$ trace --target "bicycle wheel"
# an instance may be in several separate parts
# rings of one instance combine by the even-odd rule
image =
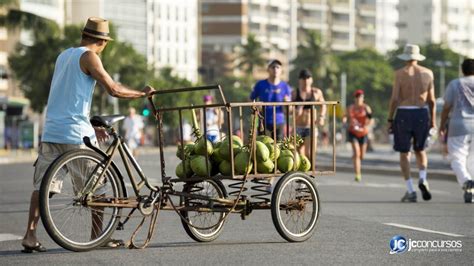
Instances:
[[[272,219],[275,226],[280,235],[289,242],[300,242],[309,239],[312,235],[316,226],[320,211],[320,206],[318,192],[311,178],[307,175],[301,172],[291,172],[284,175],[277,184],[272,195],[271,208]]]
[[[116,173],[112,167],[108,168],[102,179],[98,181],[96,188],[83,188],[89,178],[98,178],[104,170],[103,160],[102,156],[90,150],[81,149],[68,152],[60,156],[49,168],[42,180],[40,191],[40,212],[42,221],[48,234],[57,244],[66,249],[74,251],[86,251],[99,246],[108,240],[115,230],[121,214],[121,208],[113,207],[92,207],[87,204],[91,202],[99,202],[106,203],[123,195],[123,189]],[[89,195],[88,199],[84,195]]]
[[[215,240],[221,234],[224,223],[223,219],[225,214],[224,212],[214,212],[184,211],[180,211],[181,215],[187,220],[182,219],[181,222],[187,234],[194,240],[198,242],[209,242]],[[227,194],[224,186],[220,180],[206,180],[201,182],[184,184],[183,192],[205,197],[211,199],[222,198],[226,198]],[[197,199],[189,197],[185,197],[182,201],[182,205],[189,207],[203,207],[212,208],[213,202],[209,200],[201,199]],[[200,229],[202,228],[209,228],[207,229]]]

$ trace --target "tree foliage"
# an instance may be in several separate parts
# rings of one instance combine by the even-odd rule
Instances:
[[[358,89],[363,89],[365,92],[365,102],[372,107],[374,117],[378,118],[381,120],[387,116],[388,108],[388,100],[390,99],[393,80],[393,70],[384,57],[373,50],[369,49],[364,49],[345,53],[339,56],[341,71],[347,73],[347,105],[351,104],[353,92]]]
[[[310,70],[313,74],[313,78],[315,85],[321,88],[328,89],[334,88],[337,84],[337,73],[339,72],[339,68],[336,57],[330,52],[328,48],[323,45],[321,37],[319,33],[315,31],[306,31],[306,41],[299,45],[297,56],[292,62],[295,67],[290,73],[290,82],[293,84],[297,84],[298,74],[301,69],[306,68]]]
[[[20,82],[20,86],[26,97],[30,100],[32,109],[37,112],[41,112],[46,104],[49,93],[55,62],[58,55],[64,50],[70,47],[78,46],[81,39],[81,27],[77,25],[65,26],[62,36],[48,32],[40,33],[40,38],[36,39],[32,46],[28,46],[19,44],[15,53],[9,57],[9,62],[17,80]],[[112,77],[118,77],[121,82],[134,88],[141,89],[145,84],[148,71],[145,58],[139,54],[128,44],[117,41],[112,41],[106,48],[102,54],[102,60],[104,67]],[[107,94],[103,88],[97,88],[94,95],[93,110],[96,113],[111,113],[111,106],[106,104]],[[111,25],[111,35],[115,37],[114,27]],[[122,105],[124,109],[128,106],[126,105]],[[137,105],[135,102],[130,105]]]
[[[240,63],[238,64],[238,68],[242,69],[248,76],[253,76],[254,70],[257,67],[265,65],[265,60],[262,55],[263,52],[262,45],[256,38],[254,34],[249,34],[247,37],[246,44],[241,46],[241,50],[239,54]]]

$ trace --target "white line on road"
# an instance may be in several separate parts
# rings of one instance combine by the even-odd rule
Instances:
[[[464,237],[464,235],[462,235],[450,233],[445,232],[437,231],[432,230],[423,228],[410,226],[401,224],[393,223],[383,223],[386,225],[397,227],[401,228],[414,230],[418,231],[431,233],[438,234],[455,237]]]
[[[21,240],[23,238],[20,236],[7,233],[5,234],[0,234],[0,242],[5,241],[17,240]]]

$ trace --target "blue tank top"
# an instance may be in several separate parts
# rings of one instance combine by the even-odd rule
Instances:
[[[57,58],[48,100],[46,114],[45,123],[42,137],[42,141],[63,144],[83,144],[83,137],[87,136],[95,140],[95,132],[89,120],[92,98],[96,82],[91,76],[85,74],[80,67],[80,59],[83,53],[89,50],[85,47],[80,47],[76,48],[70,48],[62,52]]]

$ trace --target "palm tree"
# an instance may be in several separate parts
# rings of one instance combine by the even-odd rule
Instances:
[[[241,46],[241,52],[239,53],[240,63],[238,64],[238,68],[242,69],[247,75],[252,76],[254,71],[255,67],[261,66],[265,64],[265,60],[262,56],[262,46],[260,42],[256,38],[254,34],[248,34],[246,44]]]

